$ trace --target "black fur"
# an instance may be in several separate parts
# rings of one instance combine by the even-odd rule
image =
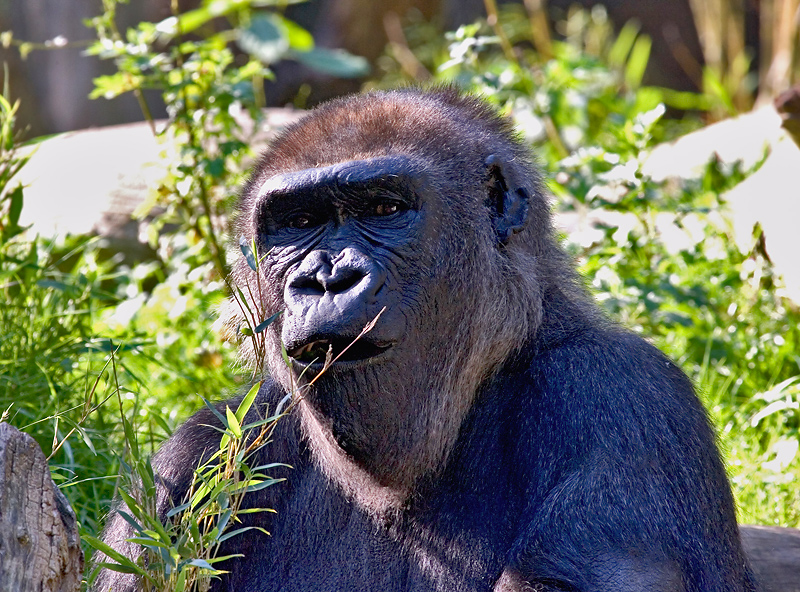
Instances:
[[[256,402],[273,408],[305,367],[301,383],[322,370],[312,359],[330,345],[335,354],[386,306],[376,325],[348,361],[331,366],[279,427],[261,460],[292,465],[275,473],[287,481],[249,496],[248,506],[274,508],[277,514],[246,514],[245,523],[263,525],[272,535],[247,534],[233,538],[225,551],[244,554],[226,565],[230,571],[213,589],[240,592],[378,590],[382,591],[623,590],[751,591],[754,585],[741,548],[731,493],[706,415],[684,373],[652,346],[605,320],[585,292],[552,232],[548,206],[535,171],[507,124],[480,101],[444,91],[375,93],[331,102],[286,131],[262,158],[243,194],[237,228],[244,237],[255,237],[263,253],[264,315],[286,311],[267,331],[266,359],[270,372]],[[182,499],[203,449],[217,443],[213,414],[202,410],[183,425],[154,458],[163,481],[162,512]],[[104,540],[130,554],[128,524],[113,515]],[[136,587],[132,577],[103,571],[93,589],[123,591]],[[234,273],[236,283],[256,285],[255,274],[242,262]],[[280,356],[281,342],[296,358],[288,369]]]

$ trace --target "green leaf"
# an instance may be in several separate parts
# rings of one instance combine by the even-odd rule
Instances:
[[[62,292],[66,293],[74,291],[74,287],[62,282],[54,280],[46,279],[37,281],[36,285],[41,288],[48,289],[53,289]]]
[[[219,538],[217,542],[221,543],[228,539],[232,537],[240,534],[246,531],[254,529],[263,531],[263,529],[256,527],[251,526],[249,527],[245,527],[226,533]]]
[[[10,197],[9,220],[11,226],[17,226],[18,224],[23,205],[23,187],[19,185],[11,192]]]
[[[298,24],[279,15],[276,15],[283,26],[291,48],[297,51],[310,51],[314,46],[314,40],[312,34]]]
[[[131,526],[136,532],[141,534],[143,532],[142,528],[135,519],[123,510],[117,510],[118,515],[131,525]]]
[[[137,460],[140,458],[137,439],[132,426],[126,417],[122,414],[121,418],[124,430],[125,438],[131,450],[131,455],[133,459]]]
[[[239,240],[239,245],[242,252],[248,265],[253,271],[257,271],[257,266],[255,257],[253,251],[250,244],[247,239],[242,235]],[[243,302],[247,302],[243,295],[240,290],[240,296]]]
[[[262,332],[271,324],[275,321],[282,312],[283,311],[278,311],[265,320],[254,328],[254,333],[258,334]]]
[[[207,561],[202,559],[194,559],[190,561],[189,560],[188,564],[199,568],[209,570],[216,571],[214,567]]]
[[[168,548],[167,544],[150,537],[143,538],[139,537],[132,537],[134,538],[125,539],[129,542],[145,547],[154,551],[158,551],[159,549]]]
[[[639,24],[635,21],[628,21],[621,29],[609,52],[608,57],[609,64],[613,66],[622,66],[625,62],[630,52],[633,47],[639,32],[640,28]]]
[[[291,367],[291,363],[287,352],[285,347],[283,343],[281,343],[281,354],[284,362],[287,367]]]
[[[261,490],[274,485],[281,482],[285,481],[285,479],[266,479],[261,481],[257,480],[253,480],[249,481],[246,485],[246,492],[249,493]]]
[[[127,573],[131,574],[146,575],[142,570],[135,566],[131,566],[117,563],[100,562],[94,564],[96,568],[101,568],[108,569],[120,573]],[[80,537],[84,540],[85,540],[85,537]]]
[[[184,592],[186,587],[187,570],[181,570],[178,574],[177,580],[174,587],[173,592]]]
[[[137,472],[141,480],[142,486],[145,492],[145,495],[151,496],[155,496],[155,486],[154,473],[151,462],[151,458],[147,457],[144,463],[137,463]]]
[[[225,163],[223,158],[220,157],[218,158],[209,159],[205,161],[205,165],[206,173],[211,177],[215,179],[220,179],[224,176],[225,170]]]
[[[75,426],[82,439],[91,452],[95,455],[97,455],[97,453],[93,443],[90,437],[88,432],[79,426]]]
[[[287,393],[281,400],[276,407],[275,416],[276,419],[282,415],[284,407],[291,401],[293,397],[292,393]],[[282,353],[284,353],[284,361],[288,362],[288,354],[285,354],[285,348],[282,347]]]
[[[280,467],[293,469],[292,465],[284,463],[274,462],[276,463],[270,463],[258,466],[251,469],[254,472],[258,471],[262,471]]]
[[[186,503],[179,505],[172,508],[166,513],[166,518],[170,518],[183,511],[190,507],[190,503]]]
[[[108,99],[114,98],[120,95],[137,89],[141,87],[142,79],[140,76],[135,76],[127,72],[118,72],[114,74],[97,77],[93,81],[95,87],[89,95],[89,99],[95,99],[101,97]]]
[[[649,58],[652,42],[648,36],[639,36],[636,40],[631,51],[625,70],[625,78],[626,82],[630,88],[635,89],[640,87]]]
[[[241,289],[237,285],[236,288],[238,299],[238,303],[242,305],[248,312],[252,313],[247,299]]]
[[[220,536],[224,531],[227,526],[230,519],[232,515],[232,509],[228,509],[220,515],[218,522],[216,526],[217,536],[213,537],[218,541]]]
[[[247,4],[246,0],[212,0],[203,7],[180,14],[177,18],[173,16],[162,21],[156,25],[156,31],[163,37],[170,38],[176,35],[188,33],[196,30],[215,18],[226,15],[238,9],[242,8]]]
[[[235,415],[240,425],[244,420],[245,416],[251,407],[258,393],[262,383],[259,381],[254,384],[242,400],[237,409]]]
[[[139,522],[145,526],[149,526],[155,529],[161,529],[163,532],[163,527],[158,518],[150,515],[141,505],[138,501],[131,496],[128,492],[121,488],[118,493],[125,503],[128,509]],[[169,538],[164,531],[161,538],[169,539]]]
[[[130,559],[117,551],[102,541],[89,535],[83,534],[81,539],[95,549],[103,553],[110,558],[117,562],[117,564],[106,563],[101,565],[111,570],[126,573],[134,573],[144,576],[145,572]]]
[[[369,63],[365,58],[351,54],[343,50],[316,47],[308,51],[292,51],[289,56],[316,71],[340,78],[359,78],[368,75],[370,71]]]
[[[230,408],[226,406],[226,414],[228,422],[228,428],[233,434],[237,439],[241,437],[242,433],[240,424],[234,412]]]
[[[272,64],[284,58],[290,49],[289,34],[282,20],[275,15],[266,13],[262,13],[253,17],[249,27],[241,32],[238,41],[239,47],[247,53],[257,58],[264,64]]]
[[[154,411],[150,411],[150,416],[164,431],[167,436],[172,436],[172,430],[170,426],[161,414]]]
[[[209,401],[205,398],[201,396],[201,398],[206,406],[220,421],[225,428],[228,428],[227,424],[226,419],[216,407]]]

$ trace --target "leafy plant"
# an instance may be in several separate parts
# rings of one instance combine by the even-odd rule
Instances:
[[[102,309],[117,301],[106,289],[112,264],[100,258],[96,242],[86,238],[49,240],[33,237],[19,223],[24,201],[24,186],[15,183],[15,176],[28,161],[30,146],[20,147],[14,128],[17,107],[0,95],[0,296],[4,303],[0,311],[0,403],[4,421],[12,422],[32,435],[48,456],[57,482],[66,486],[82,481],[90,491],[96,483],[91,479],[105,477],[109,465],[95,456],[103,421],[98,419],[104,394],[89,382],[85,372],[91,360],[101,356],[108,342],[94,337],[93,324]],[[93,524],[101,512],[96,496],[73,496],[76,489],[66,490],[83,524]]]
[[[271,463],[251,467],[259,450],[269,442],[277,423],[334,362],[348,350],[349,346],[333,358],[330,350],[321,371],[304,386],[293,385],[289,393],[278,404],[273,413],[253,406],[262,383],[257,382],[242,399],[235,412],[226,405],[224,411],[204,398],[203,402],[222,426],[218,450],[203,458],[193,473],[193,480],[185,499],[167,511],[164,520],[160,519],[156,486],[159,478],[154,471],[149,457],[140,453],[137,434],[124,412],[119,383],[116,387],[121,419],[131,462],[122,462],[122,485],[118,491],[125,508],[116,510],[137,534],[128,540],[144,551],[135,559],[126,556],[90,534],[84,534],[83,540],[102,554],[89,578],[90,584],[101,568],[137,575],[152,592],[204,591],[209,588],[211,580],[223,573],[219,564],[237,555],[219,556],[224,541],[254,529],[268,534],[262,527],[240,526],[242,515],[271,510],[246,506],[244,496],[282,481],[271,477],[264,472],[284,464]],[[239,334],[252,340],[252,349],[258,356],[254,370],[257,376],[263,375],[265,352],[264,330],[278,317],[277,313],[264,320],[260,282],[253,291],[248,285],[245,293],[237,289],[234,297],[240,309],[243,325]],[[255,243],[242,240],[240,244],[242,254],[257,277],[263,256],[259,256]],[[372,329],[382,311],[362,331],[354,342]],[[286,364],[291,363],[284,349],[283,354]]]
[[[186,498],[168,511],[164,522],[158,518],[157,478],[148,456],[139,451],[134,427],[123,413],[120,398],[120,411],[127,442],[130,446],[130,464],[123,463],[123,486],[118,491],[125,506],[117,511],[133,528],[136,534],[130,541],[141,547],[144,553],[136,559],[128,558],[92,535],[84,535],[83,540],[107,557],[95,566],[94,574],[101,568],[136,574],[148,589],[157,592],[182,592],[186,590],[208,590],[211,579],[223,573],[216,565],[234,556],[218,556],[221,545],[230,538],[254,529],[264,532],[260,527],[239,526],[242,515],[269,510],[260,508],[243,508],[245,495],[272,485],[282,480],[272,478],[264,472],[281,465],[276,463],[249,467],[257,451],[268,442],[277,422],[286,411],[287,397],[271,415],[245,423],[246,419],[262,411],[252,407],[261,384],[257,382],[244,397],[235,411],[226,406],[224,413],[205,399],[206,405],[222,425],[219,447],[204,459],[193,473],[193,481]]]
[[[311,34],[278,13],[255,9],[286,7],[286,0],[204,0],[199,8],[181,13],[176,2],[172,2],[173,16],[158,23],[144,22],[122,34],[115,24],[117,6],[127,0],[103,0],[103,14],[91,20],[99,40],[88,49],[89,54],[114,60],[118,70],[113,75],[97,77],[92,97],[112,98],[127,92],[134,92],[155,134],[167,138],[179,153],[172,159],[175,164],[150,201],[140,208],[136,214],[143,218],[160,206],[148,228],[149,242],[156,247],[167,224],[175,224],[190,236],[190,244],[203,245],[194,254],[212,262],[218,277],[225,278],[229,272],[224,251],[226,217],[250,151],[253,135],[260,127],[264,80],[273,76],[269,66],[282,59],[293,59],[335,76],[359,76],[365,72],[366,62],[345,52],[316,48]],[[161,128],[153,119],[143,93],[144,89],[157,89],[161,94],[170,119]],[[248,56],[243,63],[235,53],[233,43]]]
[[[26,163],[30,157],[17,154],[17,140],[14,128],[15,116],[19,106],[18,101],[12,105],[6,98],[8,94],[7,89],[0,97],[0,244],[3,248],[23,232],[24,228],[18,226],[23,203],[23,188],[21,184],[11,187],[12,180]]]

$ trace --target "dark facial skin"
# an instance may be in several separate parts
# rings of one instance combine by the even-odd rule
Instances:
[[[338,446],[383,486],[406,488],[427,470],[416,465],[428,463],[423,431],[418,424],[424,416],[411,409],[413,393],[430,389],[427,376],[397,380],[398,368],[410,368],[422,362],[423,353],[437,348],[435,342],[447,333],[431,333],[429,343],[420,340],[419,327],[425,312],[420,303],[433,304],[447,297],[449,282],[446,273],[436,276],[437,265],[423,245],[435,246],[441,237],[435,234],[435,219],[441,216],[441,204],[430,199],[426,167],[408,156],[384,156],[280,174],[270,178],[260,187],[253,211],[260,252],[268,253],[262,263],[267,272],[265,282],[284,306],[279,332],[280,340],[292,360],[293,380],[308,381],[321,370],[328,355],[337,360],[306,394],[304,404],[326,424]],[[356,339],[370,323],[374,327],[361,338]]]
[[[413,251],[426,232],[430,207],[422,196],[425,174],[404,157],[385,157],[284,174],[270,179],[260,191],[255,211],[259,248],[268,254],[266,260],[270,282],[284,286],[283,297],[286,307],[281,335],[282,343],[300,368],[320,369],[330,348],[334,358],[349,346],[337,365],[373,363],[386,354],[402,340],[405,330],[401,306],[409,265],[413,264]],[[385,315],[372,332],[351,345],[365,326],[380,314]]]

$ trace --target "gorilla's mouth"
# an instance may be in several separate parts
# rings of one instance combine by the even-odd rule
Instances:
[[[354,362],[366,360],[377,356],[389,350],[392,344],[381,344],[362,338],[355,341],[351,338],[336,337],[315,338],[301,345],[294,347],[288,351],[289,357],[306,364],[324,364],[329,351],[332,359],[338,362]]]

